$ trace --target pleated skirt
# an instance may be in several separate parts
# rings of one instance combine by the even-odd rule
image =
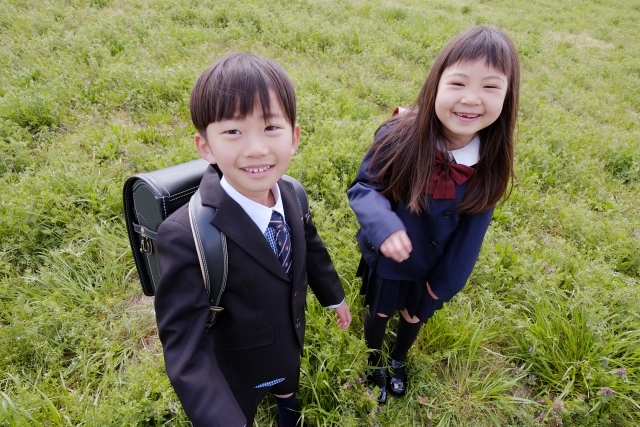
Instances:
[[[411,316],[417,316],[421,321],[426,323],[428,319],[432,317],[435,312],[443,307],[443,301],[432,298],[427,289],[425,282],[418,281],[396,280],[385,279],[377,275],[374,269],[370,268],[366,262],[361,258],[356,275],[362,278],[362,285],[359,293],[364,296],[364,307],[368,306],[371,313],[381,313],[391,317],[397,311],[406,309]]]

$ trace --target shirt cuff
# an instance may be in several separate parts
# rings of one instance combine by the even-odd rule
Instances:
[[[331,305],[324,308],[330,309],[334,309],[341,305],[346,299],[347,298],[343,298],[343,299],[339,304]]]

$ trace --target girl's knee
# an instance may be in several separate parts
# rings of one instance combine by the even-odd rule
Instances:
[[[400,312],[405,321],[406,321],[409,323],[416,323],[420,322],[420,319],[416,316],[411,317],[406,309],[405,310],[401,310]]]
[[[388,317],[386,314],[382,313],[377,313],[375,314],[379,317],[386,318]]]

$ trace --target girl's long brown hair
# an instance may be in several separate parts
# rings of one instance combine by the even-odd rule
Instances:
[[[519,99],[520,69],[517,51],[513,43],[503,31],[485,26],[476,26],[460,34],[448,43],[438,55],[420,92],[410,111],[392,118],[381,126],[389,125],[390,131],[382,136],[371,148],[373,155],[371,163],[375,181],[384,185],[383,194],[396,202],[405,202],[413,213],[420,213],[428,209],[423,189],[435,165],[435,153],[438,141],[446,142],[443,126],[435,114],[435,102],[440,78],[446,68],[457,63],[472,63],[480,61],[504,74],[508,79],[508,87],[501,114],[496,121],[479,132],[481,143],[479,160],[462,201],[457,208],[461,214],[474,214],[488,210],[504,196],[513,178],[513,157],[514,135]]]

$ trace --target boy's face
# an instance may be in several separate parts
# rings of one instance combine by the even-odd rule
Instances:
[[[273,199],[269,191],[285,172],[289,165],[292,156],[297,149],[300,137],[300,126],[289,124],[278,103],[275,95],[271,94],[271,117],[265,117],[259,107],[255,108],[252,114],[242,119],[233,119],[210,123],[206,129],[206,139],[199,133],[195,135],[195,144],[202,158],[219,167],[229,184],[236,190],[249,199],[269,207],[273,206]]]

